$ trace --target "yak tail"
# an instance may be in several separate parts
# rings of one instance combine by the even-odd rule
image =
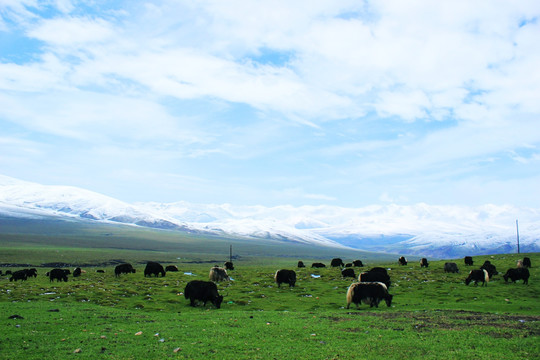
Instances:
[[[354,290],[356,286],[354,283],[349,286],[346,297],[347,303],[347,307],[348,309],[350,305],[353,300]]]
[[[484,275],[484,279],[486,283],[489,282],[489,276],[488,272],[484,269],[483,268]]]

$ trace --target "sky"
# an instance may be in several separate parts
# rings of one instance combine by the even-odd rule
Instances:
[[[373,204],[408,204],[457,205],[506,204],[537,208],[540,202],[540,7],[539,1],[404,1],[398,0],[214,1],[0,0],[0,174],[48,185],[73,185],[130,202],[150,201],[163,202],[225,203],[247,205],[328,205],[358,207]]]

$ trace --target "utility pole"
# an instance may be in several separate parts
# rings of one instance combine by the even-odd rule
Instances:
[[[520,254],[520,250],[519,235],[518,221],[516,218],[516,223],[517,239],[517,253]]]
[[[230,245],[230,261],[232,264],[232,245]],[[518,253],[519,251],[519,245],[518,247]]]

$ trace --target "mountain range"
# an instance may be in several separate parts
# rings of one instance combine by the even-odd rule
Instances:
[[[517,252],[516,220],[519,219],[520,252],[540,252],[540,209],[516,207],[509,205],[455,206],[437,206],[420,203],[413,205],[376,205],[354,208],[324,205],[316,206],[242,206],[227,204],[196,204],[184,202],[164,203],[148,202],[131,204],[100,194],[76,187],[43,185],[0,175],[0,215],[4,216],[30,219],[44,217],[70,218],[103,223],[118,223],[136,226],[181,231],[215,234],[225,237],[242,237],[254,240],[274,240],[343,248],[349,247],[363,250],[440,258],[455,258],[460,256]]]

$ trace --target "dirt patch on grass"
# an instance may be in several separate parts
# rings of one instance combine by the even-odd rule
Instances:
[[[540,336],[540,316],[522,315],[506,315],[485,313],[466,311],[455,311],[445,310],[443,311],[415,312],[347,312],[348,317],[328,317],[329,320],[337,322],[358,320],[358,318],[379,318],[384,319],[382,328],[402,331],[404,329],[411,329],[414,331],[431,331],[436,329],[457,330],[462,330],[473,326],[487,329],[485,334],[497,338],[510,338],[516,336]],[[343,329],[354,332],[355,328]]]

